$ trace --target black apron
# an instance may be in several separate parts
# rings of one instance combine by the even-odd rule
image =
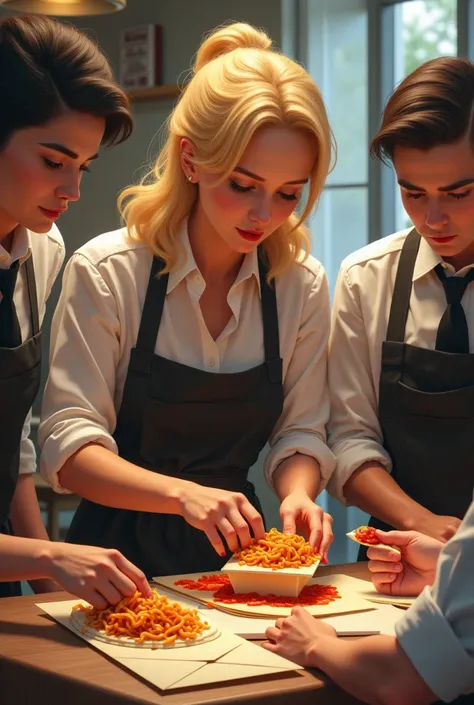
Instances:
[[[41,337],[33,262],[31,256],[25,261],[32,326],[32,337],[17,348],[0,348],[0,524],[0,533],[13,534],[9,518],[10,506],[15,490],[18,478],[20,458],[20,449],[22,430],[27,415],[39,390],[41,375]],[[0,582],[0,597],[7,597],[21,594],[20,582]]]
[[[252,484],[247,481],[248,472],[266,443],[282,411],[283,393],[276,295],[273,282],[270,286],[265,279],[268,270],[259,253],[259,264],[265,359],[262,364],[242,372],[217,374],[184,365],[154,354],[156,342],[167,291],[168,275],[158,276],[163,264],[157,257],[153,261],[136,346],[132,350],[114,437],[121,457],[148,470],[193,481],[205,486],[243,492],[261,514],[261,507]],[[72,521],[67,540],[71,542],[117,548],[150,577],[154,576],[219,570],[227,560],[216,553],[205,533],[189,525],[181,516],[139,512],[112,508],[83,499]]]
[[[418,347],[404,343],[406,322],[409,308],[413,273],[421,237],[413,229],[407,237],[401,252],[395,283],[386,338],[382,346],[382,361],[379,394],[379,419],[386,448],[393,462],[392,477],[409,496],[435,514],[463,518],[472,500],[474,479],[474,355],[451,353]],[[388,531],[391,527],[372,516],[369,525]],[[360,558],[364,558],[366,551],[361,549]]]

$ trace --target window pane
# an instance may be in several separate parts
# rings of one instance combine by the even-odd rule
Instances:
[[[424,62],[439,56],[456,55],[457,51],[457,0],[409,0],[395,6],[395,75],[396,83]]]
[[[457,0],[407,0],[394,6],[394,73],[395,85],[424,62],[440,56],[457,55]],[[412,225],[402,205],[398,186],[396,186],[395,201],[395,230],[400,230]]]
[[[310,0],[308,9],[309,15],[307,48],[307,68],[322,91],[338,147],[338,158],[335,170],[330,176],[328,183],[338,184],[345,183],[365,183],[367,179],[367,121],[367,17],[366,0]]]
[[[312,252],[323,264],[328,275],[331,291],[333,290],[342,259],[352,252],[368,243],[368,191],[366,187],[342,188],[328,189],[323,192],[317,212],[312,218],[309,224],[312,232],[313,243]]]

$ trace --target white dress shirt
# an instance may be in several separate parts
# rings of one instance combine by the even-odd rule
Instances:
[[[436,696],[448,703],[459,695],[474,694],[474,590],[473,579],[474,553],[474,501],[456,534],[442,550],[438,564],[436,578],[433,586],[425,589],[395,626],[398,641],[417,671]]]
[[[19,260],[20,267],[13,297],[23,342],[27,340],[32,336],[31,312],[30,307],[26,273],[24,264],[29,257],[33,255],[40,325],[44,318],[46,302],[63,263],[65,254],[64,243],[57,228],[54,224],[48,234],[40,234],[32,232],[20,226],[15,231],[10,253],[0,243],[0,269],[8,269],[15,261]],[[36,454],[34,445],[30,438],[31,414],[30,410],[23,426],[21,444],[19,473],[32,473],[36,472]],[[0,292],[0,301],[3,296]]]
[[[331,415],[328,427],[329,444],[338,462],[328,487],[329,492],[345,503],[343,487],[354,471],[367,461],[378,461],[390,472],[392,467],[391,460],[384,447],[378,416],[379,389],[382,344],[386,335],[396,273],[401,250],[409,229],[372,243],[350,255],[342,263],[335,291],[329,351],[329,380]],[[437,329],[447,305],[444,289],[434,270],[438,263],[442,263],[448,276],[464,276],[474,264],[457,271],[435,254],[422,238],[413,273],[412,291],[405,333],[405,343],[429,349],[435,349]],[[474,289],[472,284],[467,288],[462,301],[468,323],[470,352],[474,352]]]
[[[39,440],[42,450],[40,467],[44,478],[59,492],[66,491],[58,482],[58,472],[69,457],[88,442],[97,442],[117,454],[117,446],[112,436],[121,402],[131,349],[136,342],[152,259],[147,245],[129,240],[125,228],[98,236],[78,250],[66,266],[62,292],[52,325],[50,374],[44,395]],[[327,344],[330,320],[328,285],[323,267],[311,256],[302,264],[297,264],[276,280],[281,356],[283,360],[284,408],[270,439],[271,449],[265,461],[265,474],[270,484],[273,472],[281,461],[297,452],[313,457],[321,464],[322,490],[333,471],[334,459],[326,444],[325,426],[329,415],[327,384]],[[207,330],[198,301],[205,290],[205,281],[195,261],[184,222],[178,235],[185,252],[183,262],[170,273],[164,309],[155,349],[156,354],[185,365],[217,373],[236,373],[260,364],[264,361],[263,331],[257,251],[246,255],[239,273],[228,294],[228,303],[233,315],[215,342]]]

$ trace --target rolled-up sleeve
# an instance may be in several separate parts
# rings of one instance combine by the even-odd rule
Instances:
[[[425,589],[413,605],[396,625],[396,632],[399,643],[417,671],[435,695],[447,703],[461,695],[474,693],[474,592],[472,575],[474,563],[474,502],[470,508],[456,535],[444,547],[439,560],[436,578],[433,586]]]
[[[116,423],[114,400],[117,367],[120,354],[119,335],[119,321],[114,298],[99,272],[91,262],[81,254],[74,254],[64,272],[62,293],[52,322],[50,372],[44,394],[38,439],[41,450],[40,469],[42,475],[57,492],[67,492],[58,482],[58,473],[68,458],[87,443],[96,442],[117,453],[116,444],[112,436]]]
[[[36,472],[36,452],[34,444],[30,437],[32,415],[32,411],[30,410],[26,418],[23,426],[20,447],[20,455],[19,474],[32,474]]]
[[[342,267],[336,285],[333,309],[329,353],[328,372],[331,413],[328,429],[328,443],[336,458],[336,468],[328,485],[328,491],[342,502],[346,503],[343,488],[348,479],[364,462],[373,461],[380,463],[390,472],[392,467],[390,458],[382,444],[382,435],[378,417],[378,403],[371,370],[369,348],[366,329],[359,304],[351,288],[348,272]]]
[[[306,301],[303,307],[296,343],[288,366],[283,385],[284,397],[283,411],[270,439],[270,451],[264,463],[264,470],[267,481],[273,487],[272,476],[279,463],[297,452],[314,458],[320,465],[321,478],[320,491],[324,489],[334,469],[334,457],[326,443],[326,426],[329,416],[329,401],[327,383],[327,348],[330,324],[330,307],[328,281],[323,268],[319,266],[313,281]]]

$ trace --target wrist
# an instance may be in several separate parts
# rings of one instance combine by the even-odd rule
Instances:
[[[167,513],[179,515],[183,515],[185,503],[189,497],[189,494],[195,484],[195,483],[186,480],[176,479],[170,483],[168,491],[168,504]]]
[[[55,568],[55,564],[61,552],[64,552],[63,544],[58,542],[51,542],[41,541],[35,551],[34,560],[38,567],[38,578],[45,578],[54,579]]]
[[[399,530],[410,531],[422,531],[422,529],[433,515],[430,511],[421,506],[416,505],[413,509],[405,514],[401,520]]]
[[[325,669],[324,660],[325,662],[325,656],[328,652],[334,639],[338,639],[336,636],[320,635],[312,640],[307,649],[306,656],[306,662],[309,667],[317,668],[324,671]]]

